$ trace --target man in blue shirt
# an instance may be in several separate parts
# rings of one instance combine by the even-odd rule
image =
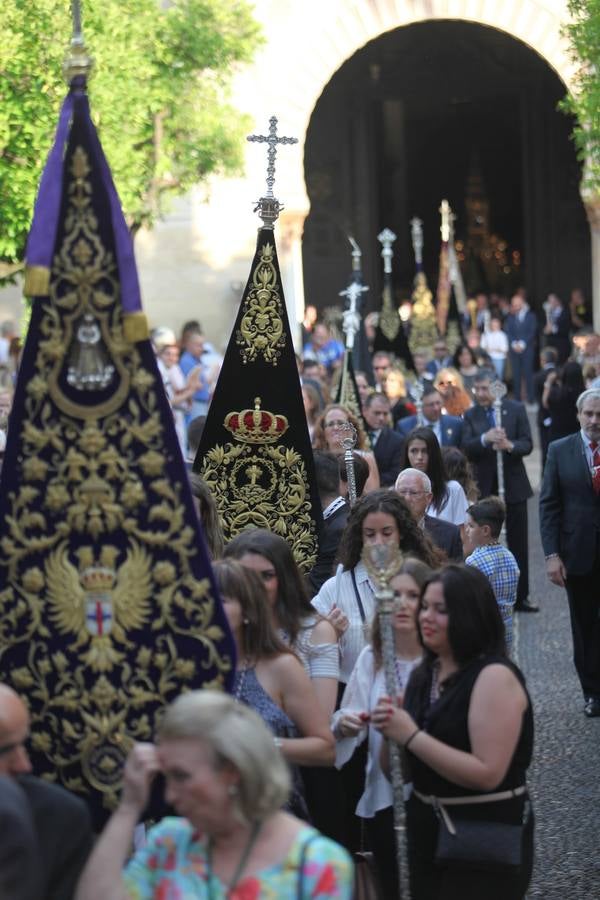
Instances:
[[[192,397],[191,409],[188,415],[188,421],[207,413],[212,390],[211,375],[211,369],[202,358],[205,350],[204,336],[198,332],[194,332],[187,335],[184,351],[179,361],[179,366],[186,378],[193,369],[200,369],[200,388]]]

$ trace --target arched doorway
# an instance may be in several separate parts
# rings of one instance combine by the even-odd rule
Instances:
[[[417,23],[388,32],[367,44],[342,65],[324,89],[312,113],[305,144],[305,178],[311,208],[304,227],[303,251],[305,299],[321,307],[336,304],[338,291],[347,283],[350,265],[348,234],[355,235],[363,251],[364,281],[371,286],[368,306],[378,307],[381,281],[381,263],[376,236],[385,225],[396,231],[394,274],[398,296],[409,295],[414,269],[408,220],[415,214],[424,220],[426,272],[435,281],[440,240],[438,205],[447,196],[457,214],[456,237],[468,239],[468,192],[482,191],[490,236],[496,235],[507,254],[496,273],[493,266],[465,271],[469,289],[510,290],[518,282],[526,286],[533,304],[539,306],[552,289],[566,298],[573,287],[579,286],[591,297],[590,233],[579,191],[580,170],[570,138],[571,121],[556,109],[566,87],[547,63],[530,48],[502,31],[469,22],[437,20]]]

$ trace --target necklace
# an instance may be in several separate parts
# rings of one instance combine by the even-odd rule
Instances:
[[[235,680],[236,680],[234,695],[234,699],[239,702],[240,702],[247,671],[249,667],[249,660],[247,657],[243,662],[242,667],[238,669]]]
[[[233,876],[229,884],[225,889],[225,898],[230,897],[232,892],[237,885],[247,864],[249,857],[258,837],[263,824],[262,821],[255,821],[247,841],[244,847]],[[209,839],[206,856],[206,866],[207,884],[209,891],[209,897],[212,898],[212,879],[213,875],[212,866],[212,849],[213,851],[212,839]]]

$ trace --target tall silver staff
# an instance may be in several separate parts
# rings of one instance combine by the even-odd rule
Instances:
[[[339,442],[344,451],[344,460],[346,468],[348,491],[348,502],[351,507],[355,504],[357,497],[353,451],[357,441],[357,432],[352,423],[348,422],[340,428],[342,434]]]
[[[507,392],[507,387],[501,380],[495,379],[490,386],[490,391],[494,399],[493,403],[495,426],[497,428],[502,428],[502,400]],[[499,449],[496,451],[497,469],[498,495],[505,502],[504,462],[503,450]],[[500,536],[502,543],[506,544],[506,530],[504,522]]]
[[[375,601],[380,624],[386,691],[393,700],[398,697],[398,687],[396,671],[396,652],[392,622],[394,594],[390,587],[390,582],[403,563],[403,555],[398,547],[390,544],[373,544],[364,546],[362,557],[363,562],[371,579],[376,585]],[[396,858],[398,870],[401,900],[410,900],[410,890],[406,830],[406,819],[404,801],[404,786],[401,767],[400,746],[394,741],[389,741],[390,770],[393,793],[394,824],[396,843]]]
[[[415,402],[417,421],[417,426],[423,426],[425,423],[423,413],[423,404],[422,399],[424,391],[424,387],[421,381],[417,379],[412,388],[412,392]]]

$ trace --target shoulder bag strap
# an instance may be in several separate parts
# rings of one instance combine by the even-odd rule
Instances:
[[[303,843],[300,855],[298,866],[297,891],[297,900],[303,900],[304,888],[304,872],[308,847],[313,841],[321,836],[320,833],[316,833],[309,836]]]
[[[351,571],[351,575],[353,586],[361,620],[363,624],[366,622],[366,617],[364,608],[359,592],[356,579],[354,567]]]

